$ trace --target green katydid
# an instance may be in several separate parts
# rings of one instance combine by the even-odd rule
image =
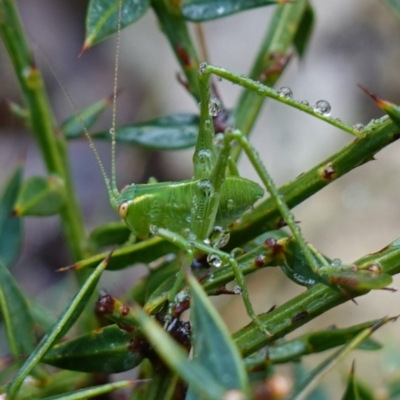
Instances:
[[[141,239],[147,238],[150,234],[159,236],[175,244],[186,253],[189,265],[195,255],[199,253],[208,254],[218,264],[231,264],[237,282],[240,287],[247,313],[262,330],[268,334],[267,328],[259,323],[250,301],[242,272],[236,260],[230,255],[219,249],[222,243],[218,241],[213,245],[208,239],[214,229],[222,231],[235,221],[263,195],[264,191],[258,184],[236,175],[227,175],[226,171],[231,169],[230,151],[232,142],[237,142],[246,153],[289,228],[311,271],[316,274],[322,271],[329,274],[330,266],[326,259],[312,249],[306,242],[288,207],[280,195],[257,153],[245,136],[237,129],[227,129],[223,135],[219,135],[217,145],[210,108],[215,108],[215,100],[210,98],[209,81],[212,73],[256,92],[261,95],[268,96],[316,116],[348,132],[357,136],[359,132],[303,104],[282,96],[276,91],[244,77],[238,76],[223,69],[203,63],[199,69],[199,80],[201,99],[199,133],[193,158],[194,170],[194,178],[179,182],[168,182],[130,185],[120,193],[117,188],[115,167],[116,125],[116,103],[118,56],[120,37],[120,26],[118,28],[116,67],[114,82],[113,120],[110,132],[112,139],[112,168],[111,183],[107,175],[88,132],[84,129],[99,162],[106,184],[111,204],[135,236]],[[183,281],[182,270],[169,296],[170,304],[174,301]]]

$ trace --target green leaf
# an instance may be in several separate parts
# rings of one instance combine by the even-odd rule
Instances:
[[[358,85],[366,94],[372,98],[372,99],[377,105],[379,107],[387,114],[396,125],[398,128],[400,125],[400,106],[386,100],[384,100],[380,98],[361,85]]]
[[[352,367],[349,375],[346,389],[344,395],[342,396],[342,400],[360,400],[360,397],[358,393],[358,389],[356,384],[354,375],[355,365],[354,360],[352,366]]]
[[[60,128],[66,138],[70,139],[79,137],[85,134],[85,129],[89,130],[109,105],[111,104],[112,98],[108,97],[100,100],[97,102],[82,110],[78,111],[78,116],[76,115],[71,116],[62,123]]]
[[[22,240],[22,235],[23,233],[21,220],[12,216],[14,206],[20,187],[22,180],[22,168],[18,167],[8,182],[4,191],[0,199],[0,259],[6,266],[10,267],[10,266],[16,258],[19,252]]]
[[[329,274],[326,278],[330,284],[336,287],[343,288],[344,290],[355,291],[360,291],[384,288],[391,284],[393,280],[391,276],[387,274],[380,274],[365,270],[353,271],[349,270],[345,270],[340,272],[336,273]]]
[[[387,318],[385,317],[373,326],[363,330],[354,338],[350,341],[342,348],[337,351],[323,361],[298,385],[294,389],[291,395],[285,400],[294,400],[306,398],[307,395],[311,392],[322,377],[349,354],[352,350],[356,348],[376,330],[383,325],[394,320],[393,318]]]
[[[52,374],[47,376],[46,380],[39,381],[35,379],[26,379],[23,384],[18,394],[18,400],[23,400],[42,399],[51,396],[59,395],[63,393],[72,391],[79,387],[86,387],[93,382],[90,375],[78,372],[73,372],[64,370],[64,371],[53,372]]]
[[[94,229],[90,234],[89,241],[92,247],[96,249],[106,246],[115,245],[120,245],[128,241],[131,233],[125,222],[110,222]]]
[[[34,323],[29,310],[27,301],[19,288],[17,284],[4,264],[0,261],[0,306],[5,324],[7,337],[11,352],[15,359],[19,360],[28,355],[33,351],[36,341]]]
[[[213,0],[183,0],[181,6],[182,14],[186,20],[197,22],[202,22],[224,17],[253,8],[283,3],[283,0],[221,0],[217,1]]]
[[[141,330],[153,348],[158,354],[169,368],[177,373],[187,384],[192,386],[195,391],[208,399],[217,400],[224,398],[225,390],[213,376],[199,364],[193,361],[189,361],[188,356],[181,346],[178,345],[176,341],[171,338],[154,319],[150,317],[136,305],[134,308]]]
[[[116,133],[116,140],[121,143],[125,143],[134,144],[143,147],[158,150],[178,150],[193,147],[196,143],[198,132],[198,116],[194,114],[185,114],[181,113],[158,118],[145,122],[117,128]],[[110,140],[111,138],[109,132],[101,132],[93,135],[94,138],[98,138]]]
[[[164,240],[158,237],[155,237],[115,250],[112,258],[108,267],[108,270],[116,270],[126,268],[138,263],[142,263],[146,264],[166,255],[177,251],[176,247],[171,243]],[[65,271],[71,269],[77,270],[87,268],[95,268],[107,255],[107,253],[102,253],[77,262],[70,266],[61,269],[58,271]]]
[[[137,366],[144,359],[144,354],[140,352],[141,346],[145,350],[148,348],[143,343],[143,337],[137,332],[131,333],[121,329],[116,325],[111,325],[101,329],[85,334],[76,338],[56,345],[44,356],[42,361],[53,366],[64,369],[92,373],[116,373],[129,370]]]
[[[91,296],[94,291],[102,273],[106,267],[109,261],[111,254],[106,259],[102,261],[89,277],[74,297],[48,333],[43,338],[39,344],[23,365],[11,383],[8,392],[10,398],[14,398],[24,380],[35,366],[56,341],[58,340],[67,332],[77,319],[90,299]]]
[[[313,7],[308,3],[305,11],[302,16],[301,20],[298,26],[293,42],[295,48],[300,57],[303,57],[306,49],[309,43],[315,22],[315,15]]]
[[[346,328],[339,329],[335,328],[314,332],[308,333],[292,340],[270,346],[267,351],[262,351],[245,359],[247,369],[255,369],[259,366],[265,365],[266,361],[272,364],[285,363],[289,361],[297,361],[303,356],[324,351],[344,344],[353,338],[363,330],[374,325],[378,321],[374,320]],[[367,350],[377,350],[383,347],[380,344],[371,338],[368,338],[359,345],[358,349]]]
[[[65,190],[63,181],[59,177],[52,175],[46,178],[37,176],[29,178],[22,186],[20,190],[14,207],[13,214],[16,216],[47,216],[56,214],[65,206]]]
[[[105,384],[82,389],[72,392],[61,395],[53,396],[44,398],[43,400],[86,400],[84,399],[95,397],[120,389],[133,386],[134,382],[128,381],[120,381],[118,382]]]
[[[194,360],[207,370],[212,373],[213,376],[226,390],[237,389],[247,393],[248,387],[248,383],[244,365],[238,350],[221,318],[208,298],[201,286],[193,276],[189,276],[188,281],[191,291],[191,319],[194,336],[193,342],[194,352]]]
[[[91,0],[88,7],[86,22],[86,36],[83,50],[89,49],[94,44],[117,32],[118,28],[119,4],[119,0]],[[131,24],[143,16],[148,9],[150,1],[148,0],[138,0],[134,1],[126,0],[122,0],[121,21],[121,29]]]
[[[152,294],[165,282],[173,276],[175,276],[181,267],[181,262],[177,257],[173,257],[172,261],[168,256],[165,260],[154,268],[149,268],[148,275],[143,278],[135,284],[130,293],[130,297],[140,304],[143,305],[146,301],[150,299]]]

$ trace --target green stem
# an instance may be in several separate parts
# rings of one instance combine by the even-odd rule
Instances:
[[[66,154],[66,144],[64,138],[60,135],[56,135],[54,120],[41,75],[34,62],[33,56],[28,44],[13,0],[0,0],[0,32],[10,57],[27,105],[30,116],[30,125],[43,157],[48,173],[56,174],[65,182],[66,204],[60,214],[63,228],[73,259],[77,260],[82,258],[85,254],[84,250],[85,242],[85,231],[75,195]]]
[[[160,24],[161,29],[165,34],[183,70],[187,80],[187,88],[196,100],[200,102],[200,95],[198,81],[198,69],[200,61],[187,28],[187,25],[181,14],[179,3],[167,0],[152,0],[151,4]]]
[[[251,323],[234,334],[235,341],[244,356],[250,355],[261,348],[295,330],[301,326],[334,307],[350,300],[349,296],[322,284],[317,284],[300,295],[297,296],[271,312],[260,315],[259,319],[273,335],[271,338],[267,338],[260,333],[257,326],[253,323]],[[366,269],[368,265],[379,264],[382,268],[381,272],[391,275],[394,275],[400,272],[400,239],[398,239],[379,252],[363,257],[354,263],[361,269]],[[364,291],[352,294],[354,298],[368,293]]]

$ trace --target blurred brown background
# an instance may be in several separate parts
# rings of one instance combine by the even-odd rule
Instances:
[[[294,60],[286,71],[279,85],[293,89],[295,99],[307,99],[311,104],[320,99],[328,100],[332,107],[332,115],[349,124],[364,123],[383,114],[355,85],[361,83],[384,98],[400,103],[399,65],[400,61],[400,21],[380,0],[313,0],[317,20],[313,37],[304,61]],[[294,210],[306,238],[329,257],[351,262],[365,254],[377,251],[400,236],[400,143],[395,143],[376,156],[376,160],[357,169],[320,192]],[[77,57],[83,42],[85,1],[22,0],[17,2],[29,35],[37,62],[42,69],[56,117],[60,121],[72,114],[72,110],[43,56],[41,48],[55,66],[79,109],[112,92],[115,40],[111,39],[93,48],[81,58]],[[118,100],[118,124],[144,120],[173,112],[196,111],[196,105],[175,78],[178,66],[163,35],[159,30],[152,13],[148,12],[145,17],[123,32],[119,81],[123,90]],[[252,140],[277,184],[291,180],[352,140],[347,134],[296,110],[269,101],[257,124]],[[211,62],[243,74],[247,73],[268,24],[273,7],[250,11],[221,20],[203,24]],[[70,262],[60,232],[57,218],[37,219],[27,219],[24,249],[15,272],[25,288],[34,295],[39,295],[55,278],[54,270]],[[121,186],[133,182],[143,182],[151,175],[160,180],[178,180],[191,177],[191,150],[162,154],[130,148],[118,148],[118,179]],[[86,141],[71,142],[71,162],[88,229],[115,217],[109,205],[99,169]],[[29,134],[2,104],[0,108],[0,188],[4,183],[20,158],[26,159],[25,176],[44,172],[41,160]],[[357,300],[358,307],[351,303],[339,307],[307,325],[305,329],[325,327],[333,323],[344,326],[388,315],[398,314],[400,310],[400,294],[377,291]],[[293,285],[277,269],[263,271],[249,280],[258,312],[264,311],[274,304],[281,304],[303,289]],[[0,97],[20,101],[19,90],[4,49],[0,47]],[[363,353],[365,362],[359,363],[357,367],[361,374],[381,384],[383,353]],[[236,329],[246,321],[240,298],[234,298],[235,307],[226,308],[226,317],[231,328]],[[399,323],[384,328],[377,334],[387,342],[393,342],[400,354]],[[229,107],[235,103],[238,87],[222,81],[220,88],[225,105]],[[239,165],[244,176],[257,180],[256,175],[243,158]],[[117,276],[109,274],[110,285],[117,294],[125,288]],[[102,158],[109,167],[109,145],[102,142],[99,146]],[[343,380],[348,367],[327,379],[334,382]],[[109,115],[96,127],[107,128],[111,124]],[[399,287],[400,279],[396,279],[392,287]],[[125,277],[135,273],[127,270]]]

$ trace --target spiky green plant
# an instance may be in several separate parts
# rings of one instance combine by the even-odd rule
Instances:
[[[1,359],[1,399],[85,399],[124,389],[129,399],[245,399],[306,398],[322,376],[356,347],[372,350],[382,347],[369,336],[382,325],[395,319],[387,317],[342,329],[329,329],[305,333],[288,340],[287,335],[306,323],[338,305],[366,294],[371,290],[386,288],[400,269],[400,240],[395,240],[379,252],[362,257],[347,266],[327,258],[305,241],[289,210],[348,172],[372,159],[373,155],[399,138],[400,108],[366,91],[387,115],[362,128],[349,126],[330,117],[329,103],[319,102],[313,107],[293,100],[289,88],[273,89],[291,58],[292,51],[303,57],[315,22],[311,1],[187,0],[178,1],[166,0],[91,0],[88,7],[85,50],[140,18],[151,7],[182,68],[188,93],[201,105],[200,114],[177,114],[123,127],[113,127],[117,141],[159,150],[193,148],[199,136],[215,132],[216,145],[197,143],[194,160],[195,175],[204,168],[198,149],[203,145],[221,162],[220,175],[235,174],[241,147],[234,147],[225,161],[221,155],[235,137],[254,163],[270,195],[229,227],[229,240],[220,251],[227,232],[213,232],[210,242],[182,234],[184,222],[175,223],[173,232],[163,225],[167,216],[137,216],[154,235],[132,239],[131,231],[123,221],[103,224],[87,236],[77,202],[67,155],[68,140],[84,135],[108,105],[110,100],[102,100],[80,111],[61,124],[56,125],[40,72],[36,65],[13,0],[0,0],[0,31],[23,94],[23,106],[12,105],[11,109],[31,130],[43,157],[48,176],[31,177],[23,183],[21,166],[11,176],[0,200],[0,301],[2,321],[6,332],[9,353]],[[277,189],[247,140],[267,96],[303,111],[354,136],[354,140],[297,178]],[[10,272],[20,250],[22,231],[21,218],[32,216],[59,215],[74,265],[63,270],[74,270],[77,277],[77,292],[59,317],[54,316],[51,304],[41,305],[22,291]],[[202,64],[188,27],[188,22],[203,22],[261,6],[275,6],[275,11],[248,78],[218,67]],[[267,309],[231,336],[207,295],[246,293],[241,277],[270,266],[278,266],[289,279],[308,288],[305,292],[271,310]],[[133,285],[123,301],[103,292],[96,303],[96,317],[92,310],[93,294],[104,269],[119,271],[138,263],[151,266],[146,277]],[[242,89],[235,107],[221,115],[215,80],[209,87],[207,79],[213,75],[240,85]],[[352,369],[343,399],[374,399],[372,390],[356,379]],[[334,348],[338,349],[306,375],[296,365],[305,356]],[[295,365],[296,384],[290,389],[276,373],[275,364]],[[111,382],[110,374],[130,370],[138,366],[140,371],[128,381]],[[123,207],[128,198],[123,194],[112,199],[132,230],[137,221],[128,220]],[[165,202],[173,184],[159,185],[152,183]],[[241,193],[236,190],[231,203],[220,203],[217,209],[228,212]],[[395,381],[387,387],[393,398],[400,392]],[[230,292],[225,286],[236,279],[241,287]],[[181,313],[190,308],[190,321],[181,321]],[[179,203],[172,216],[181,221]],[[77,318],[78,335],[69,333]],[[92,136],[109,139],[108,133],[100,132]],[[185,201],[192,193],[185,189],[182,195]],[[101,384],[97,384],[99,373],[105,374]],[[116,246],[113,253],[102,249],[110,246]],[[211,112],[214,129],[208,124]],[[396,2],[387,2],[398,11]],[[205,103],[210,90],[213,98]],[[196,180],[187,180],[185,188]],[[202,222],[210,217],[206,212]]]

